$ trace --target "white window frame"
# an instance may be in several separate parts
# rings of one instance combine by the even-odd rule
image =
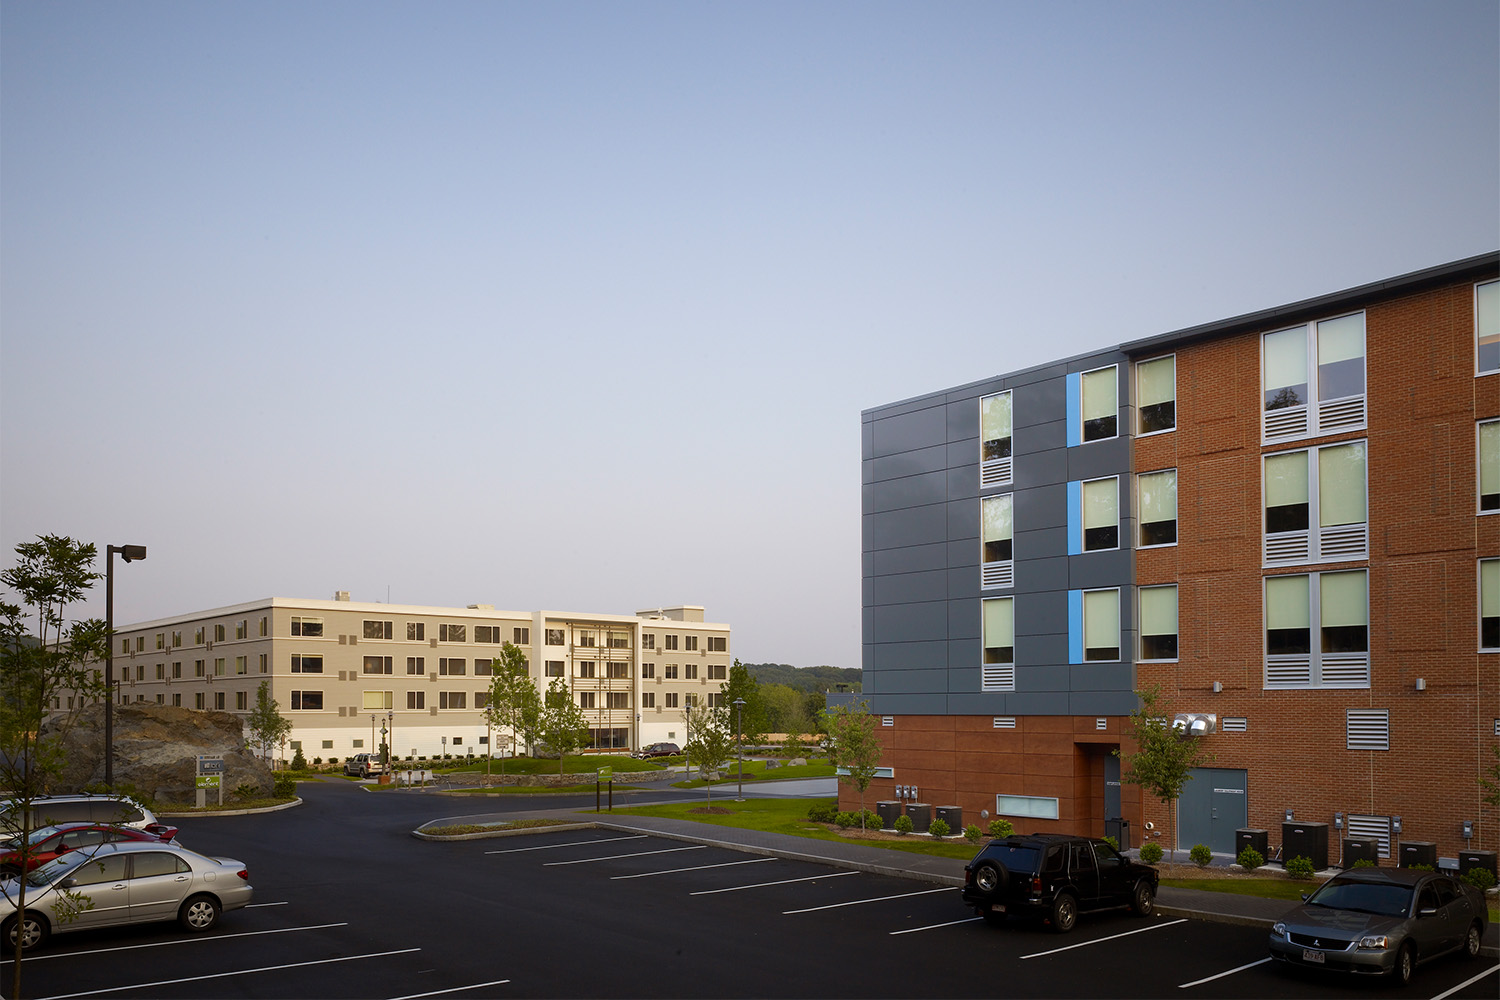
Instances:
[[[981,561],[981,589],[988,590],[1014,587],[1015,504],[1013,492],[980,497],[981,517],[980,557]],[[984,519],[986,505],[1009,500],[1010,505],[1012,558],[990,562],[985,561]]]
[[[1014,598],[1006,596],[981,600],[981,692],[1010,692],[1015,690],[1015,657]],[[1011,640],[1012,657],[1010,663],[999,663],[991,664],[984,661],[986,647],[985,622],[987,618],[986,606],[995,602],[1005,602],[1009,604],[1011,613]]]
[[[1261,454],[1261,475],[1260,520],[1263,568],[1276,568],[1324,563],[1365,561],[1369,558],[1370,447],[1367,439],[1363,438],[1317,446]],[[1364,492],[1366,513],[1364,522],[1323,527],[1321,523],[1320,470],[1319,457],[1324,450],[1354,446],[1364,446]],[[1266,529],[1267,489],[1266,465],[1268,460],[1301,453],[1306,456],[1308,492],[1308,528],[1286,532],[1268,533]]]
[[[1121,588],[1117,587],[1083,589],[1080,592],[1082,596],[1081,602],[1080,627],[1082,631],[1080,638],[1081,664],[1116,663],[1125,661],[1123,641],[1124,622],[1120,618],[1120,598]],[[1112,659],[1089,659],[1088,654],[1088,594],[1111,593],[1115,594],[1116,656]]]
[[[1500,558],[1485,558],[1477,560],[1476,567],[1476,587],[1475,592],[1477,613],[1475,622],[1476,630],[1476,650],[1482,654],[1500,654],[1500,645],[1485,647],[1483,629],[1485,588],[1484,587],[1484,568],[1486,564],[1500,564]]]
[[[1483,452],[1482,441],[1483,433],[1482,429],[1488,425],[1495,425],[1500,434],[1500,417],[1476,421],[1475,434],[1475,474],[1476,491],[1475,495],[1476,513],[1480,516],[1500,515],[1500,506],[1489,510],[1483,509]],[[1500,475],[1500,455],[1496,455],[1496,473]]]
[[[1138,401],[1135,408],[1136,412],[1136,437],[1143,437],[1152,436],[1174,432],[1178,427],[1176,405],[1178,397],[1177,384],[1176,353],[1171,353],[1136,362],[1134,366],[1136,377],[1136,399],[1140,399],[1139,380],[1139,371],[1142,366],[1166,360],[1171,360],[1173,372],[1173,423],[1171,427],[1150,431],[1141,430],[1140,405]]]
[[[1263,444],[1274,444],[1351,431],[1364,430],[1367,426],[1367,413],[1369,362],[1369,342],[1367,316],[1365,310],[1354,310],[1268,331],[1260,335],[1259,404]],[[1364,331],[1364,355],[1365,389],[1361,394],[1324,400],[1318,392],[1318,324],[1360,315]],[[1266,381],[1266,338],[1299,329],[1304,332],[1307,368],[1307,399],[1298,406],[1268,410],[1265,405]]]
[[[1138,651],[1139,662],[1164,663],[1179,662],[1181,647],[1181,611],[1180,607],[1181,593],[1179,584],[1144,585],[1137,587],[1137,597],[1135,609],[1136,621],[1136,639]],[[1178,640],[1178,655],[1168,658],[1150,658],[1145,655],[1143,644],[1145,636],[1144,627],[1141,618],[1145,602],[1142,596],[1145,591],[1172,589],[1177,594],[1174,602],[1177,606],[1177,628],[1174,633]]]
[[[1366,689],[1371,688],[1370,651],[1374,627],[1369,615],[1370,579],[1367,568],[1321,572],[1279,574],[1263,578],[1262,597],[1263,690]],[[1366,650],[1362,653],[1322,653],[1321,648],[1321,583],[1323,576],[1362,572],[1365,577]],[[1271,655],[1268,651],[1268,605],[1266,594],[1270,579],[1308,577],[1309,653]],[[1297,675],[1305,669],[1305,680]]]
[[[1013,481],[1013,468],[1015,449],[1015,420],[1014,397],[1011,389],[1000,392],[987,394],[980,398],[980,424],[979,443],[980,481],[981,489],[1010,485]],[[1008,397],[1010,409],[1010,455],[986,460],[984,454],[984,445],[983,414],[986,400],[1002,397]]]
[[[1122,548],[1121,541],[1121,530],[1120,475],[1114,475],[1079,481],[1079,509],[1078,538],[1079,554],[1087,554],[1101,552],[1117,551]],[[1115,485],[1115,519],[1116,541],[1115,546],[1091,549],[1087,547],[1087,505],[1084,487],[1091,483],[1113,481]]]
[[[1175,547],[1180,539],[1180,520],[1178,508],[1177,468],[1166,468],[1152,470],[1136,474],[1136,523],[1137,547],[1144,549]],[[1145,543],[1142,535],[1144,528],[1144,504],[1141,494],[1141,480],[1150,476],[1161,476],[1169,473],[1173,475],[1172,495],[1174,515],[1172,521],[1174,525],[1173,540],[1168,542]]]
[[[1473,296],[1474,320],[1474,355],[1475,377],[1500,374],[1500,365],[1492,369],[1481,369],[1479,361],[1480,307],[1480,289],[1489,286],[1496,286],[1495,294],[1500,297],[1500,279],[1475,283]]]

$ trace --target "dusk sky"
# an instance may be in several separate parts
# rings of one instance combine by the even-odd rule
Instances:
[[[1500,7],[1482,2],[1154,3],[102,3],[6,1],[0,9],[0,556],[43,532],[150,549],[146,562],[116,567],[117,624],[275,596],[355,600],[613,613],[687,602],[734,626],[733,653],[747,662],[860,665],[860,410],[1050,360],[1405,273],[1500,247]],[[76,615],[104,614],[104,585]]]

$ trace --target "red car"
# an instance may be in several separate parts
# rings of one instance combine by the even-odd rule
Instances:
[[[49,862],[59,856],[78,849],[111,842],[124,841],[171,842],[178,832],[178,828],[154,823],[149,831],[118,825],[84,822],[72,822],[39,828],[31,834],[27,870],[33,869]],[[11,878],[21,873],[23,853],[19,837],[13,837],[0,845],[0,879]]]

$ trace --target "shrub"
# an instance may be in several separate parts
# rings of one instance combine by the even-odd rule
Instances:
[[[336,757],[330,757],[327,762],[332,766],[337,766],[340,762],[340,758]]]
[[[912,832],[914,828],[914,824],[909,816],[904,814],[896,818],[894,824],[894,828],[897,834],[902,835],[908,834]]]
[[[242,800],[248,800],[258,797],[259,791],[258,786],[248,783],[242,783],[235,788],[233,797]]]
[[[321,765],[323,761],[321,757],[314,757],[312,762],[314,767],[322,766]]]
[[[852,813],[854,820],[854,825],[859,825],[863,816],[864,826],[868,829],[881,829],[883,826],[883,821],[878,812],[871,810],[857,810]]]
[[[292,775],[283,772],[275,775],[273,793],[276,798],[290,798],[296,796],[296,781]]]
[[[1114,837],[1106,834],[1102,839],[1111,846],[1110,847],[1117,851],[1119,850],[1119,841]]]
[[[857,818],[853,813],[846,811],[840,811],[835,815],[834,822],[841,828],[848,828],[854,826],[858,822]]]
[[[1252,847],[1247,846],[1238,854],[1237,863],[1248,872],[1263,866],[1266,860],[1259,852]]]
[[[823,823],[830,823],[834,822],[836,812],[835,808],[832,804],[824,803],[819,803],[814,805],[809,809],[808,817],[811,821]]]
[[[976,824],[970,824],[964,828],[963,835],[965,839],[971,843],[977,843],[983,836],[982,832]]]
[[[1355,860],[1355,861],[1351,867],[1355,869],[1364,868],[1371,868],[1376,867],[1374,862],[1367,858],[1360,858]]]
[[[1461,880],[1482,890],[1488,890],[1496,885],[1496,877],[1486,868],[1472,868],[1461,876]]]
[[[1405,867],[1407,867],[1412,870],[1415,870],[1431,872],[1435,871],[1433,866],[1423,863],[1415,863]]]
[[[1000,819],[994,819],[988,825],[988,835],[992,838],[1003,838],[1011,836],[1014,832],[1014,827],[1008,820]]]
[[[301,748],[299,747],[294,752],[290,765],[293,770],[304,771],[307,769],[307,762],[305,757]]]
[[[1315,871],[1312,861],[1308,858],[1299,856],[1291,859],[1285,865],[1286,872],[1289,877],[1299,880],[1310,880],[1314,877]]]
[[[1192,861],[1200,868],[1204,868],[1208,867],[1212,860],[1212,852],[1208,846],[1201,844],[1196,844],[1190,849],[1189,856]]]
[[[928,831],[931,836],[941,838],[948,836],[950,832],[950,825],[944,820],[940,818],[931,821]]]
[[[1140,852],[1140,859],[1143,863],[1150,864],[1155,864],[1159,862],[1164,854],[1159,844],[1152,842],[1148,842],[1141,847]]]

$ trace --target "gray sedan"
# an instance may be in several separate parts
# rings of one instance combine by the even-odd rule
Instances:
[[[1364,974],[1387,974],[1400,984],[1408,983],[1417,964],[1457,950],[1472,958],[1479,954],[1487,913],[1482,892],[1446,874],[1414,869],[1364,868],[1347,870],[1329,880],[1273,926],[1269,940],[1271,957],[1294,965]]]
[[[71,852],[37,868],[24,878],[26,896],[24,919],[16,920],[22,879],[0,882],[0,940],[13,945],[19,935],[24,950],[40,947],[52,933],[144,922],[177,920],[188,932],[203,932],[215,926],[222,911],[247,906],[253,893],[244,864],[234,860],[210,858],[169,843],[117,842]]]

